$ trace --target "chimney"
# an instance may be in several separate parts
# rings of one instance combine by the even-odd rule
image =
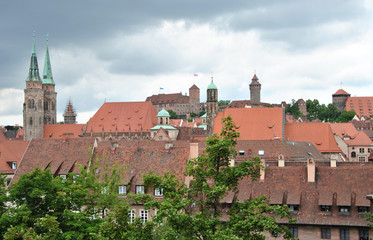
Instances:
[[[314,159],[310,158],[307,161],[307,176],[308,182],[315,182],[315,164]]]
[[[190,146],[189,159],[196,158],[198,157],[198,143],[190,143]],[[185,179],[185,183],[188,188],[190,186],[190,182],[194,179],[190,176],[186,176]]]
[[[331,159],[330,162],[330,167],[336,167],[336,159]]]
[[[260,168],[260,181],[263,182],[265,178],[265,160],[263,159],[261,159],[261,165],[264,166]]]

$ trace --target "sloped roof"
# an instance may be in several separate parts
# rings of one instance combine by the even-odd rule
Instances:
[[[245,108],[247,106],[251,106],[251,104],[250,100],[235,100],[237,101],[232,101],[229,105],[228,104],[229,108]]]
[[[90,161],[89,147],[94,147],[95,138],[85,137],[83,138],[53,139],[32,139],[26,151],[12,180],[13,183],[18,180],[20,176],[26,173],[31,172],[34,168],[38,167],[42,169],[51,168],[52,174],[66,174],[70,172],[79,173],[79,168],[74,164],[80,164],[84,166]]]
[[[283,120],[282,116],[283,112],[282,108],[227,108],[223,112],[219,112],[214,120],[213,133],[221,134],[222,126],[222,119],[227,117],[231,115],[234,122],[235,122],[238,129],[237,130],[240,134],[240,140],[269,140],[278,138],[282,138],[283,134],[282,128]]]
[[[113,150],[111,147],[111,143],[107,141],[100,142],[95,150],[95,158],[97,157],[101,159],[100,163],[103,169],[107,163],[110,167],[116,163],[120,166],[126,166],[125,176],[120,180],[126,184],[131,181],[132,186],[138,185],[142,184],[142,174],[148,173],[151,169],[156,174],[162,174],[162,175],[168,171],[184,182],[184,171],[189,158],[190,146],[189,141],[172,141],[172,147],[166,150],[166,144],[171,142],[155,141],[126,141],[122,140],[122,141],[115,142],[119,145]],[[105,153],[106,157],[104,159],[103,157]]]
[[[250,178],[245,178],[240,181],[238,199],[240,201],[253,197],[265,195],[269,199],[273,197],[280,201],[281,197],[284,196],[284,204],[288,204],[297,202],[301,204],[299,214],[292,216],[297,220],[297,224],[356,226],[367,226],[367,223],[363,217],[360,217],[355,213],[348,217],[336,214],[326,217],[320,214],[319,205],[333,205],[333,194],[336,194],[336,203],[342,205],[352,205],[351,199],[355,199],[357,206],[369,206],[370,202],[365,197],[373,192],[373,178],[370,177],[373,170],[373,163],[358,163],[338,162],[336,167],[330,167],[328,162],[316,162],[316,174],[315,183],[307,182],[307,169],[306,162],[300,163],[292,163],[286,163],[284,167],[277,167],[276,164],[269,164],[265,173],[264,181],[260,181],[252,182]],[[348,180],[341,183],[341,179]]]
[[[328,153],[333,152],[337,153],[341,152],[335,140],[333,133],[329,124],[320,122],[305,122],[301,123],[289,123],[285,124],[285,139],[292,141],[298,141],[311,142],[318,148],[320,152],[324,153]]]
[[[199,89],[194,83],[189,89]]]
[[[373,115],[373,97],[348,97],[345,104],[345,109],[348,111],[354,110],[359,117],[364,116],[369,116]]]
[[[175,93],[171,94],[163,94],[153,95],[149,97],[146,98],[146,101],[150,101],[155,105],[163,104],[180,103],[189,103],[189,96],[182,95],[182,93]]]
[[[190,128],[197,127],[196,122],[189,122],[185,119],[170,119],[170,125],[174,127],[188,127]],[[199,121],[197,122],[202,122],[200,121]]]
[[[347,135],[350,136],[350,140],[344,140],[349,146],[369,146],[373,143],[372,142],[371,140],[364,131],[358,131],[354,126],[352,123],[332,123],[330,125],[332,129],[333,133],[338,135],[343,139],[343,137]]]
[[[1,141],[0,142],[0,173],[13,173],[15,172],[8,163],[9,162],[16,162],[18,167],[22,157],[25,152],[30,141],[16,140],[17,141],[9,140],[3,140]]]
[[[334,93],[333,96],[336,95],[351,95],[344,90],[342,89],[338,89],[340,90],[336,90],[338,91]]]
[[[45,125],[44,126],[44,138],[61,138],[63,137],[76,138],[80,136],[85,128],[86,124],[47,124]]]
[[[150,132],[150,128],[157,125],[157,112],[151,102],[108,102],[103,104],[99,110],[95,114],[88,122],[87,133],[91,132],[91,128],[93,132],[102,132],[104,128],[104,132],[116,132],[116,130],[119,132],[129,132],[129,128],[133,132]]]
[[[280,157],[281,158],[288,161],[305,161],[311,157],[316,161],[326,161],[325,157],[321,153],[312,143],[304,142],[296,142],[281,140],[238,140],[235,148],[237,152],[241,152],[242,155],[238,155],[234,158],[238,161],[244,159],[250,159],[255,156],[258,156],[264,159],[269,160],[273,160],[277,161]],[[205,150],[206,146],[205,142],[199,144],[199,154],[202,154]],[[258,155],[260,150],[263,155]]]

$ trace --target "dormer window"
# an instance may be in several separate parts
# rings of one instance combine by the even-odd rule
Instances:
[[[11,162],[11,167],[13,170],[17,169],[17,163],[15,162]]]
[[[297,204],[290,204],[288,205],[290,212],[298,212],[299,210],[299,205]]]
[[[245,151],[243,150],[239,150],[239,156],[244,156],[245,155]]]

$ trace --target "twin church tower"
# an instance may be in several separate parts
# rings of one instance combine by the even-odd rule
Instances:
[[[28,77],[26,79],[26,88],[24,91],[23,118],[24,136],[24,140],[30,140],[34,138],[42,138],[44,134],[44,124],[56,124],[56,106],[57,94],[55,90],[55,84],[53,78],[49,54],[48,46],[47,44],[42,78],[40,78],[37,57],[35,49],[35,37],[33,42],[31,58]]]

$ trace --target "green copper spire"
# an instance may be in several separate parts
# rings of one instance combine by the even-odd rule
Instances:
[[[211,82],[208,87],[207,89],[209,90],[210,89],[217,89],[216,85],[213,83],[213,77],[211,77]]]
[[[30,64],[29,73],[28,78],[27,76],[26,81],[41,81],[39,73],[39,71],[37,59],[35,48],[35,31],[33,34],[33,41],[32,52]]]
[[[53,79],[51,66],[49,54],[48,42],[48,38],[47,41],[47,43],[45,59],[44,63],[43,80],[42,79],[43,84],[55,84]]]

